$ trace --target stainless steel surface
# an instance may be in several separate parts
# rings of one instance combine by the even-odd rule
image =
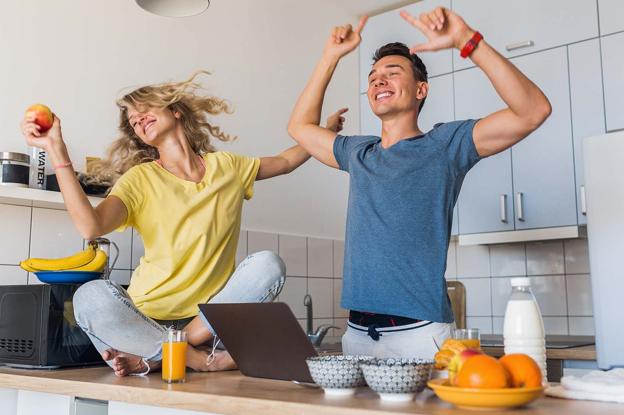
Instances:
[[[291,382],[297,385],[308,388],[316,389],[320,389],[321,387],[318,385],[314,383],[302,382],[296,380],[292,380]]]
[[[523,193],[519,191],[516,195],[516,202],[517,218],[520,222],[525,220],[523,210]]]
[[[470,245],[480,245],[536,241],[560,239],[566,239],[577,238],[586,236],[586,227],[582,226],[567,226],[565,227],[559,227],[535,229],[512,231],[483,233],[475,234],[466,234],[458,236],[458,243],[463,246]]]
[[[22,153],[12,152],[0,152],[0,161],[12,161],[21,163],[30,164],[30,156],[26,154]]]
[[[545,338],[546,344],[546,348],[555,349],[561,349],[577,347],[591,345],[595,344],[595,340],[594,336],[578,336],[556,335],[546,335]],[[480,335],[481,347],[503,347],[503,335]]]
[[[583,184],[582,186],[580,186],[581,212],[584,216],[585,215],[587,214],[586,197],[585,187]]]
[[[500,214],[501,222],[506,223],[508,222],[507,213],[507,194],[501,194],[500,197]]]
[[[534,42],[531,40],[526,40],[528,41],[523,41],[506,45],[506,49],[507,51],[511,51],[523,48],[530,47],[534,46]]]
[[[120,251],[116,243],[106,238],[99,237],[89,242],[90,243],[95,243],[98,247],[106,246],[107,260],[106,267],[103,274],[102,279],[106,280],[110,279],[110,275],[118,259]],[[111,244],[115,250],[115,255],[113,260],[112,264],[110,260],[111,255],[110,248]]]
[[[320,346],[324,338],[329,330],[333,328],[335,329],[339,329],[339,327],[331,325],[321,325],[314,332],[313,325],[313,305],[312,298],[310,294],[306,294],[304,297],[304,305],[306,308],[306,333],[312,345],[317,347]]]

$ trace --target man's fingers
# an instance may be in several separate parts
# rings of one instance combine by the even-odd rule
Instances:
[[[352,26],[349,24],[348,24],[342,28],[341,37],[343,40],[347,38],[351,34],[352,30]]]
[[[420,17],[420,21],[432,31],[436,30],[436,23],[433,21],[431,16],[427,13],[423,13],[418,17]]]
[[[444,26],[445,20],[445,14],[444,9],[443,7],[439,7],[434,10],[434,14],[435,14],[438,20],[440,25],[439,28],[440,30]]]
[[[349,110],[347,107],[342,107],[344,108],[340,108],[337,112],[339,114],[343,114]]]
[[[408,13],[405,11],[401,11],[400,14],[403,19],[419,30],[424,33],[427,33],[430,29],[425,25],[418,19],[412,16]]]
[[[368,17],[369,16],[365,15],[361,17],[357,27],[355,30],[356,35],[357,34],[360,34],[362,31],[368,19]]]
[[[424,52],[433,50],[433,47],[428,43],[420,43],[422,44],[417,44],[411,47],[410,50],[410,54],[416,54],[420,52]]]

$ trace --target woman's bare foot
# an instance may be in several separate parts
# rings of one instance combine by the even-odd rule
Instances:
[[[189,345],[186,355],[187,361],[187,366],[196,371],[200,371],[204,372],[209,371],[216,371],[235,370],[237,367],[235,363],[228,352],[224,351],[215,351],[214,360],[210,359],[210,352],[193,347]]]
[[[115,375],[122,377],[123,376],[127,376],[136,373],[144,373],[147,369],[141,357],[112,349],[108,349],[102,353],[102,357],[106,362],[112,360],[112,365]],[[160,367],[160,362],[149,362],[151,371]]]

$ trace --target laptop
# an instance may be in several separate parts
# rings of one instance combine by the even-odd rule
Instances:
[[[212,326],[221,341],[241,371],[245,376],[303,382],[313,382],[305,361],[307,357],[317,356],[317,353],[287,304],[278,302],[274,303],[243,303],[199,304],[200,310]]]

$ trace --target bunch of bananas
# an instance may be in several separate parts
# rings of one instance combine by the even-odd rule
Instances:
[[[20,266],[25,270],[30,272],[47,271],[58,271],[62,270],[77,271],[86,271],[99,272],[103,271],[106,265],[108,258],[107,254],[101,249],[99,249],[97,243],[90,243],[86,249],[75,254],[67,257],[53,259],[37,258],[29,258],[20,262]]]

